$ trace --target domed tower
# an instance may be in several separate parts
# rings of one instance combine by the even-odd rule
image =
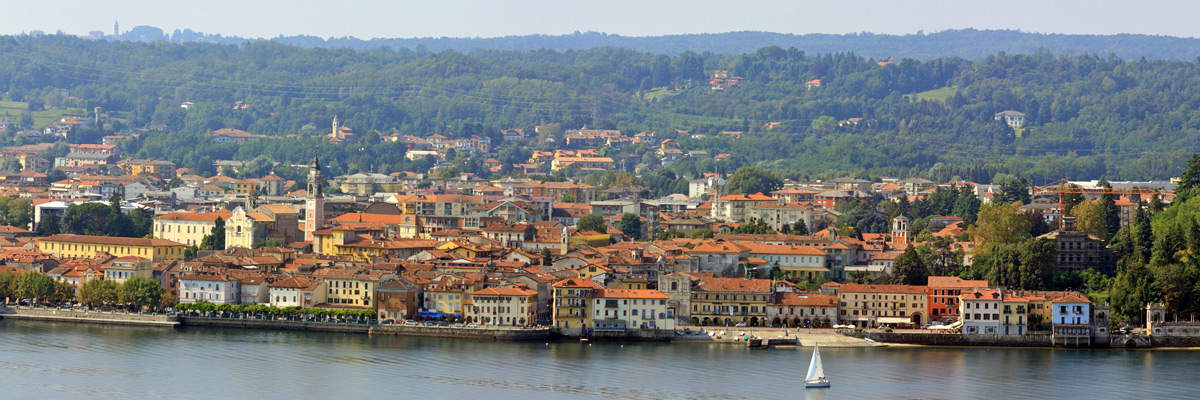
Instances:
[[[307,190],[305,225],[304,228],[305,240],[309,241],[313,241],[313,233],[324,225],[324,202],[322,186],[322,176],[318,157],[314,158],[312,163],[309,167],[309,172]]]

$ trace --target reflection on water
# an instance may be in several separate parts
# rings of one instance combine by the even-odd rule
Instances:
[[[1200,360],[1190,351],[1072,350],[980,348],[923,348],[821,349],[825,368],[833,388],[804,390],[802,382],[810,354],[808,349],[749,350],[729,345],[640,343],[635,344],[521,343],[363,335],[196,328],[177,329],[118,327],[0,320],[0,398],[335,398],[353,398],[624,399],[765,399],[926,398],[941,399],[1030,397],[1035,398],[1190,397]],[[1071,383],[1081,382],[1087,382],[1084,390]]]

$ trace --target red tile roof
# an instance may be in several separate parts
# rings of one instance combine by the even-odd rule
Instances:
[[[839,291],[842,293],[883,293],[892,294],[896,293],[903,294],[925,294],[926,286],[902,285],[879,285],[859,284],[847,283],[842,285]]]
[[[74,243],[95,244],[121,245],[130,246],[152,246],[156,247],[173,246],[184,246],[184,245],[173,241],[162,239],[131,238],[123,237],[97,236],[69,234],[57,234],[51,236],[40,238],[39,241],[53,241]]]
[[[535,296],[539,293],[537,291],[523,288],[505,287],[492,287],[474,291],[472,295],[477,296],[483,295],[484,296],[492,295],[501,296],[520,296],[524,297]]]
[[[777,304],[787,306],[805,306],[832,307],[837,305],[838,299],[836,295],[812,294],[804,294],[787,292],[781,294]]]
[[[649,289],[604,289],[596,296],[602,298],[613,298],[636,299],[659,299],[664,300],[668,299],[668,296],[657,290]]]
[[[720,278],[712,277],[701,280],[696,291],[721,292],[745,292],[768,293],[771,291],[771,280],[767,279]]]

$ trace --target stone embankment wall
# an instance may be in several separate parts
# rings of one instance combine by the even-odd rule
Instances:
[[[1027,347],[1050,347],[1053,342],[1050,334],[1033,334],[1021,336],[981,335],[968,336],[954,333],[912,333],[890,332],[845,332],[844,335],[861,338],[869,338],[878,342],[942,346],[1004,346]]]
[[[522,341],[543,340],[551,339],[554,335],[550,328],[516,328],[494,327],[478,327],[474,328],[413,325],[389,325],[372,326],[369,333],[379,335],[423,336],[434,337],[470,338],[492,340]]]
[[[219,318],[195,316],[181,316],[180,319],[183,325],[190,326],[224,327],[233,328],[263,329],[286,330],[331,332],[354,333],[367,333],[370,325],[362,324],[277,320],[273,320],[230,318]]]
[[[68,322],[94,323],[101,324],[152,326],[172,327],[178,325],[180,321],[175,317],[162,314],[147,314],[111,311],[49,308],[18,306],[0,309],[0,318]]]
[[[632,330],[628,331],[591,331],[589,337],[590,340],[608,341],[669,341],[673,339],[674,335],[674,331],[660,330]]]

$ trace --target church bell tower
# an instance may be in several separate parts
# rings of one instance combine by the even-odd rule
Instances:
[[[314,158],[312,163],[309,167],[309,172],[307,190],[305,225],[304,228],[305,240],[309,241],[313,241],[313,233],[324,225],[324,200],[322,186],[323,179],[318,158]]]

